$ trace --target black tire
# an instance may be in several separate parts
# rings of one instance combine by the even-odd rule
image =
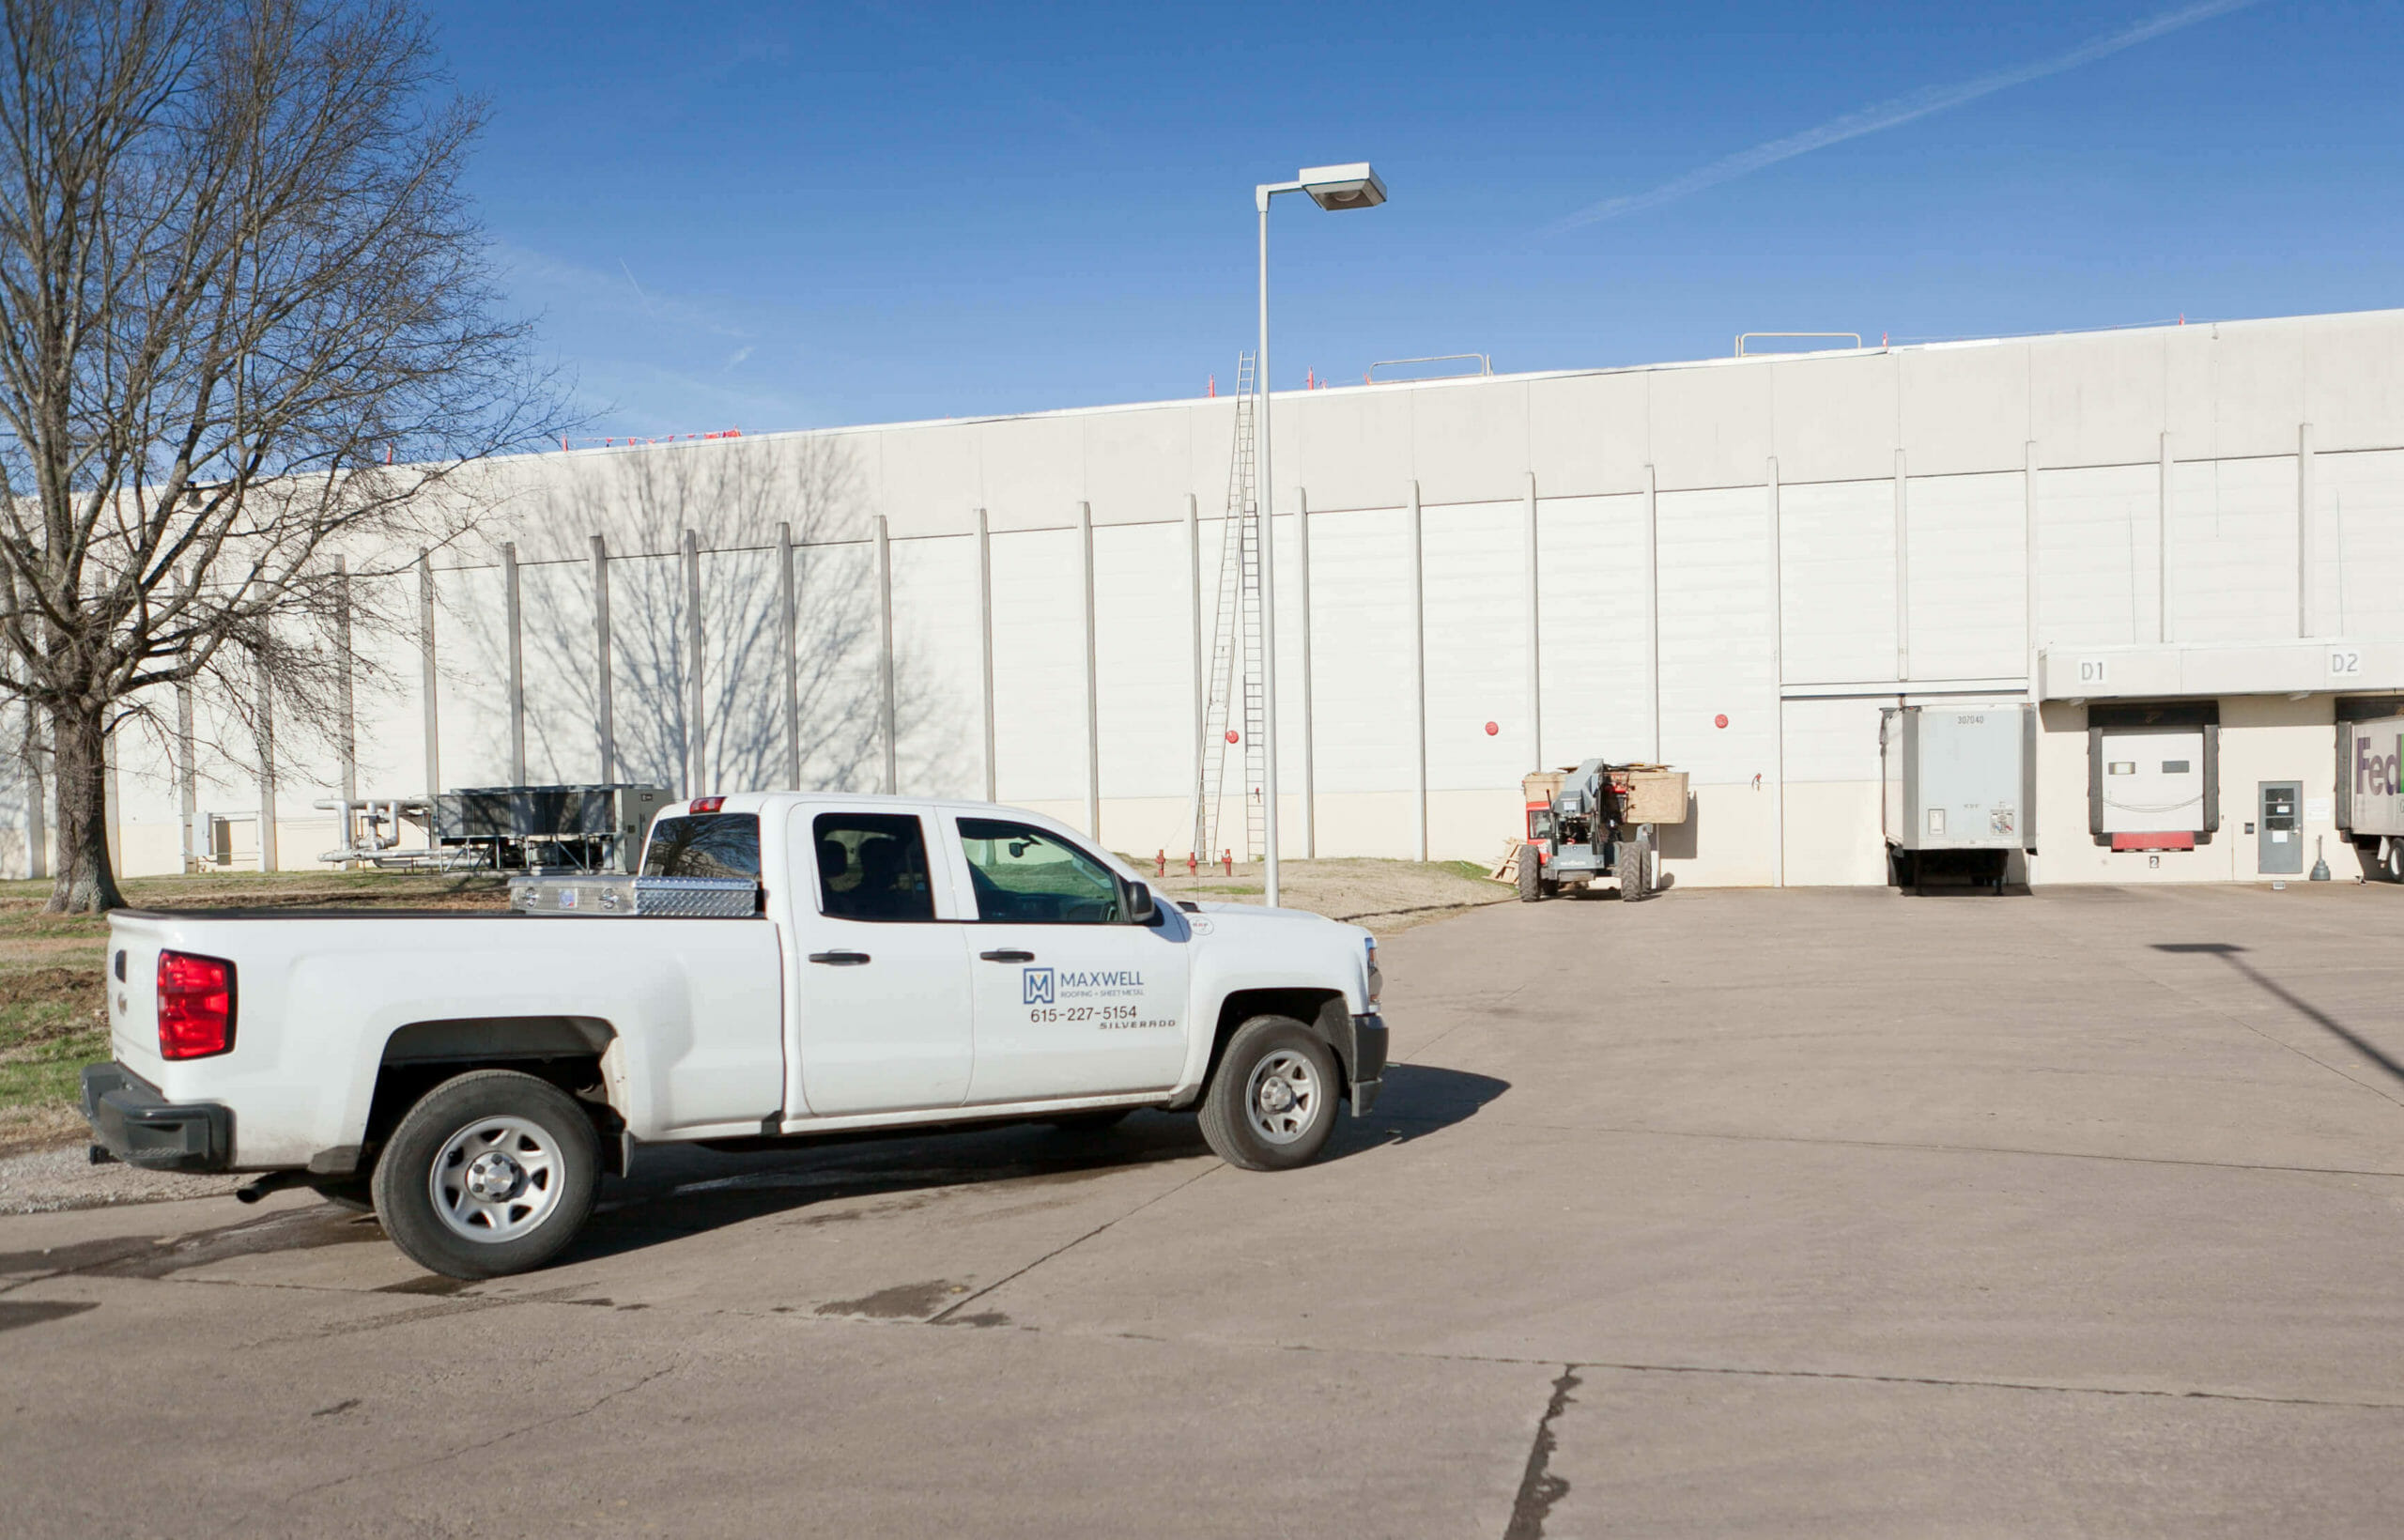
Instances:
[[[485,1069],[444,1082],[413,1105],[389,1139],[376,1168],[372,1196],[387,1233],[403,1253],[428,1270],[455,1279],[477,1280],[530,1270],[549,1261],[573,1240],[589,1215],[598,1188],[599,1145],[593,1124],[580,1104],[548,1082],[516,1071]],[[444,1185],[453,1197],[439,1209],[435,1194],[438,1161],[460,1179]],[[517,1183],[481,1199],[468,1191],[469,1173],[475,1179]],[[479,1228],[516,1230],[488,1239],[467,1233]]]
[[[1614,854],[1614,865],[1623,901],[1641,901],[1648,896],[1645,847],[1641,840],[1627,839],[1617,842]]]
[[[1532,844],[1522,844],[1518,850],[1517,878],[1519,901],[1532,903],[1544,896],[1539,853],[1537,847]]]
[[[375,1207],[372,1190],[372,1177],[357,1177],[310,1182],[310,1187],[327,1203],[348,1211],[362,1213],[373,1212]]]
[[[2392,883],[2404,883],[2404,839],[2390,839],[2385,841],[2386,853],[2379,864],[2386,880]]]
[[[1061,1132],[1074,1134],[1090,1134],[1103,1132],[1121,1123],[1135,1109],[1121,1107],[1066,1114],[1044,1119],[1045,1124]]]
[[[1212,1151],[1234,1167],[1256,1171],[1285,1170],[1309,1163],[1319,1154],[1333,1132],[1342,1093],[1338,1063],[1325,1041],[1297,1019],[1265,1014],[1247,1021],[1230,1037],[1199,1112],[1200,1128]],[[1299,1100],[1280,1108],[1271,1098],[1280,1094]],[[1273,1137],[1269,1130],[1291,1123],[1290,1134]],[[1283,1093],[1271,1092],[1271,1082],[1283,1083]],[[1307,1105],[1307,1112],[1297,1117],[1293,1108]]]

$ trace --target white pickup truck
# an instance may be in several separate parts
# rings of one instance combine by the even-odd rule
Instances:
[[[151,1168],[265,1173],[251,1193],[299,1184],[377,1212],[393,1241],[422,1266],[456,1278],[490,1277],[541,1266],[569,1243],[589,1214],[602,1173],[624,1173],[644,1143],[769,1140],[1007,1120],[1102,1125],[1139,1108],[1195,1108],[1211,1149],[1248,1170],[1288,1169],[1317,1157],[1345,1100],[1359,1116],[1377,1097],[1387,1055],[1375,943],[1365,931],[1302,912],[1231,904],[1159,904],[1137,876],[1051,819],[993,805],[831,794],[758,793],[694,799],[661,811],[635,879],[530,886],[517,896],[542,912],[119,911],[112,916],[110,1010],[114,1061],[84,1071],[84,1106],[104,1157]],[[723,917],[663,916],[699,892]]]

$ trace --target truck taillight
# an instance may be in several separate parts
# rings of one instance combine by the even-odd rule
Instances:
[[[233,1045],[236,1008],[236,969],[231,962],[165,950],[160,956],[157,977],[159,1038],[162,1056],[172,1061],[225,1054]]]

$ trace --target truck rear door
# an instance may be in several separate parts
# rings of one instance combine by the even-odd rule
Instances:
[[[824,1116],[955,1106],[968,1094],[973,1055],[972,1016],[962,916],[948,913],[951,885],[931,881],[929,814],[906,806],[882,803],[854,810],[805,804],[793,810],[788,834],[797,945],[792,961],[799,1048],[797,1099],[789,1092],[788,1107]]]

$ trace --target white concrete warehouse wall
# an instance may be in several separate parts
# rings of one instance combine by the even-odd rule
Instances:
[[[1286,849],[1302,853],[1306,766],[1319,854],[1411,855],[1420,826],[1418,707],[1425,702],[1425,819],[1434,855],[1490,859],[1518,824],[1518,774],[1591,755],[1662,759],[1690,773],[1695,818],[1665,839],[1668,869],[1693,883],[1877,882],[1875,720],[1882,702],[2020,701],[2040,648],[2404,637],[2404,311],[1290,393],[1275,399],[1280,716]],[[807,784],[873,789],[882,779],[872,518],[890,527],[902,789],[974,795],[984,786],[977,512],[991,527],[997,793],[1085,825],[1088,788],[1081,502],[1091,507],[1102,839],[1133,854],[1183,850],[1194,762],[1187,498],[1198,500],[1206,650],[1215,598],[1234,403],[1219,399],[527,457],[495,469],[523,563],[530,776],[595,774],[587,533],[609,534],[619,775],[682,787],[683,529],[701,531],[713,784],[785,779],[772,547],[779,521],[801,539]],[[501,574],[484,548],[436,555],[442,783],[497,783],[509,776]],[[415,794],[425,776],[416,639],[408,628],[362,635],[361,788]],[[2040,877],[2123,873],[2085,834],[2083,710],[2047,705]],[[2240,824],[2253,787],[2329,728],[2327,697],[2225,703],[2224,822]],[[167,744],[128,740],[119,783],[128,870],[171,867],[179,848]],[[259,803],[247,729],[212,699],[203,706],[202,808],[249,817]],[[331,746],[296,732],[280,748],[284,820],[307,824],[332,774]],[[2159,868],[2165,876],[2245,874],[2253,846],[2233,836]],[[1529,695],[1527,520],[1534,478],[1542,744]],[[1426,652],[1424,686],[1413,671],[1410,500],[1418,494]],[[21,765],[0,783],[0,859],[24,860]],[[390,579],[382,607],[414,620],[414,578]],[[2309,526],[2311,614],[2299,625],[2302,520]],[[322,834],[285,836],[285,864],[309,865]],[[1241,770],[1221,829],[1241,842]],[[1296,508],[1309,507],[1307,613]]]

